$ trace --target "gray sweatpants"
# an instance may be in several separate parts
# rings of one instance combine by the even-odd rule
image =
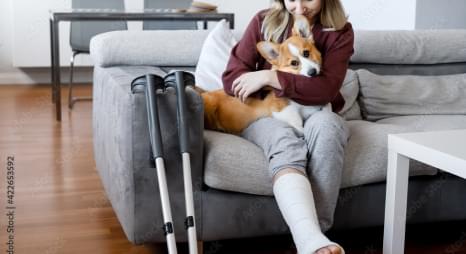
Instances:
[[[289,168],[294,168],[308,175],[314,196],[315,204],[320,225],[323,232],[327,231],[333,224],[333,218],[340,188],[344,157],[344,148],[349,137],[349,130],[344,120],[338,115],[332,112],[326,111],[318,111],[305,120],[304,129],[304,136],[298,133],[290,126],[286,123],[269,117],[260,119],[253,123],[243,131],[242,136],[262,148],[269,163],[269,169],[272,176],[282,169]]]

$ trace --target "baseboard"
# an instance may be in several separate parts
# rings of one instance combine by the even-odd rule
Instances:
[[[0,72],[0,85],[20,85],[43,84],[51,84],[51,76],[49,68],[31,68],[29,69],[15,69],[10,71],[4,72]],[[92,68],[76,68],[74,72],[74,76],[73,80],[77,83],[92,83]],[[61,79],[63,84],[67,84],[69,81],[69,68],[62,68],[61,75]]]

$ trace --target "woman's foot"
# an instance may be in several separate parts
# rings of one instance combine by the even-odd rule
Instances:
[[[344,253],[341,247],[337,245],[331,245],[321,248],[314,253],[316,254],[342,254]]]

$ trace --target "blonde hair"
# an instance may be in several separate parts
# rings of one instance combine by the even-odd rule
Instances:
[[[266,41],[279,42],[280,38],[285,31],[292,16],[285,7],[284,0],[274,0],[272,6],[265,15],[262,25],[261,30]],[[322,5],[320,13],[319,20],[323,27],[323,28],[328,29],[341,30],[347,22],[347,17],[340,0],[322,0]]]

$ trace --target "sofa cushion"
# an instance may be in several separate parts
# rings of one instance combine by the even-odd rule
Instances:
[[[358,120],[362,119],[359,104],[357,100],[359,92],[359,85],[357,75],[355,71],[348,69],[340,91],[342,95],[345,100],[345,104],[339,113],[345,120]]]
[[[207,185],[213,188],[259,195],[272,195],[271,178],[267,169],[267,162],[262,151],[259,147],[240,137],[213,131],[205,131],[205,157],[204,180]],[[379,123],[357,120],[348,122],[351,133],[346,149],[341,188],[349,187],[378,182],[385,181],[387,164],[387,135],[395,133],[412,132],[414,128],[414,123],[418,117],[402,121],[391,123]],[[413,161],[410,167],[410,175],[432,175],[437,173],[436,169]],[[458,125],[449,128],[466,128],[466,116],[463,120],[452,116],[453,123]],[[450,116],[444,116],[447,123]]]
[[[410,115],[455,114],[466,115],[466,74],[462,74],[431,76],[401,75],[378,75],[363,69],[357,71],[360,87],[360,95],[359,100],[363,116],[368,120],[372,121],[394,116]]]
[[[90,46],[90,52],[95,66],[106,67],[121,65],[134,65],[171,66],[189,66],[194,67],[197,63],[200,52],[205,39],[209,33],[209,30],[156,30],[152,31],[116,31],[104,33],[95,36],[91,39]],[[242,36],[242,31],[238,30],[233,30],[233,34],[237,40]],[[180,42],[187,42],[186,47],[180,47]]]
[[[195,66],[203,43],[209,31],[190,30],[164,31],[116,31],[100,34],[92,38],[90,44],[90,52],[95,65],[103,67],[108,67],[118,65],[144,65],[167,66]],[[173,43],[183,41],[189,42],[189,46],[180,48],[179,43]]]
[[[348,122],[350,130],[350,138],[345,150],[345,155],[344,168],[342,180],[342,188],[355,186],[370,183],[385,181],[386,177],[388,148],[387,150],[388,134],[404,133],[413,131],[412,127],[408,125],[384,123],[377,123],[366,121],[357,120]],[[410,164],[410,175],[432,175],[437,173],[436,169],[426,166],[420,166],[417,162]]]
[[[231,50],[237,42],[232,31],[229,28],[228,24],[225,20],[221,20],[212,30],[204,41],[195,72],[196,85],[207,91],[217,90],[223,88],[222,75],[226,68],[230,55]]]
[[[458,30],[426,30],[404,31],[355,31],[355,40],[354,47],[355,51],[351,59],[352,62],[365,63],[398,64],[434,64],[443,63],[466,62],[466,50],[464,46],[466,43],[466,29]]]
[[[272,195],[272,180],[267,168],[267,162],[265,157],[261,148],[241,137],[214,131],[205,131],[204,134],[204,166],[204,178],[205,184],[213,188],[245,193],[263,195]]]

